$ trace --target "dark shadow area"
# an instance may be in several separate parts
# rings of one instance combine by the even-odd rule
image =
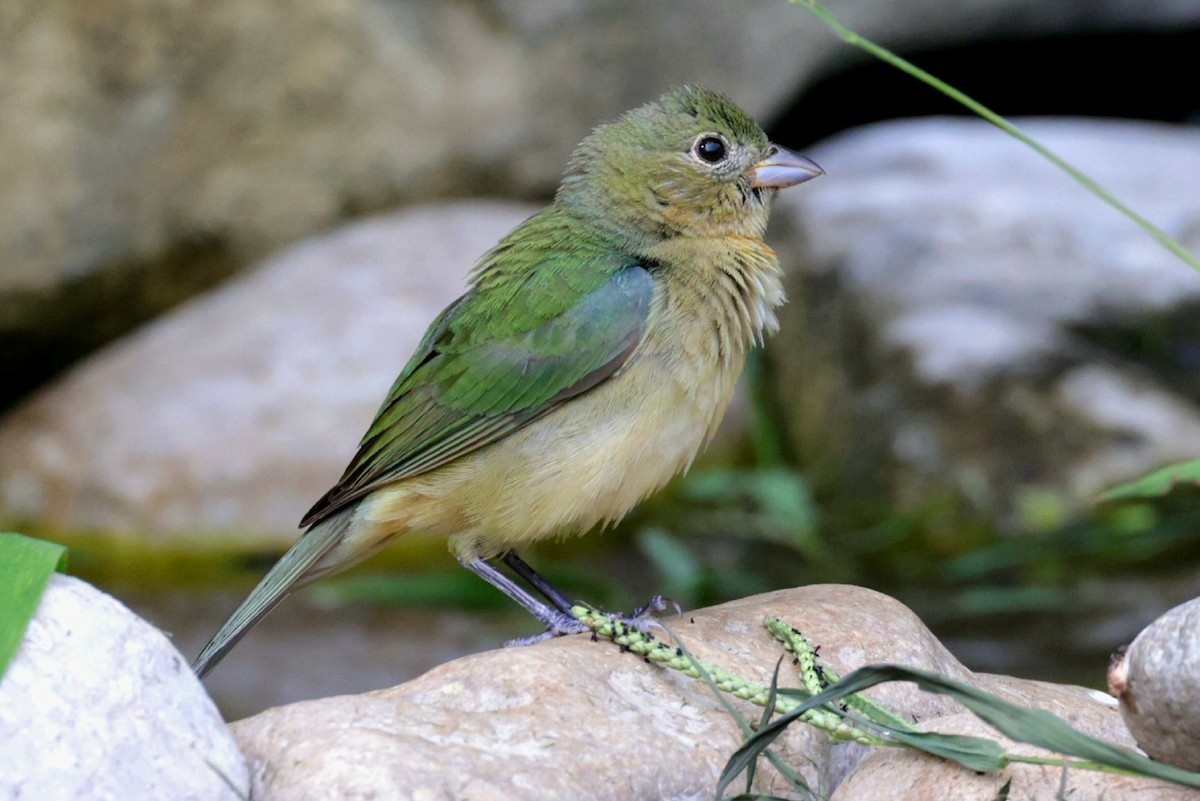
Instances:
[[[1132,33],[977,42],[949,49],[899,53],[908,60],[1004,116],[1086,116],[1149,120],[1176,123],[1200,123],[1200,93],[1196,89],[1196,54],[1200,52],[1200,30],[1191,29],[1172,32]],[[772,122],[768,131],[773,139],[799,149],[845,129],[889,119],[938,115],[971,116],[964,107],[897,69],[863,54],[859,63],[820,79],[802,94]]]

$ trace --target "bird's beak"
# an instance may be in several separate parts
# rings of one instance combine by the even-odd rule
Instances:
[[[751,183],[754,188],[768,188],[783,189],[810,180],[824,174],[823,170],[813,161],[795,152],[776,145],[771,145],[767,158],[754,165],[748,172],[751,176]]]

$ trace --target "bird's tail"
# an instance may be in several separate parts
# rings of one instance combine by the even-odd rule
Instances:
[[[191,667],[197,676],[203,678],[234,646],[253,626],[271,611],[298,586],[302,579],[311,578],[311,570],[344,539],[350,527],[354,507],[350,506],[317,523],[307,530],[274,566],[234,612],[204,648]]]

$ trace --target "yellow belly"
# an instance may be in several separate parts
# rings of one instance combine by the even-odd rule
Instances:
[[[712,358],[707,365],[670,363],[664,354],[643,350],[616,377],[504,440],[439,469],[374,492],[360,507],[352,537],[363,536],[368,543],[416,529],[449,535],[456,553],[488,556],[535,539],[584,532],[597,524],[619,520],[640,500],[686,469],[726,409],[738,374]]]

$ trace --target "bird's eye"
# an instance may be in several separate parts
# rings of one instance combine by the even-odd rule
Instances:
[[[693,149],[696,156],[706,162],[713,164],[720,162],[727,156],[727,148],[725,143],[721,138],[709,135],[701,137],[695,144]]]

